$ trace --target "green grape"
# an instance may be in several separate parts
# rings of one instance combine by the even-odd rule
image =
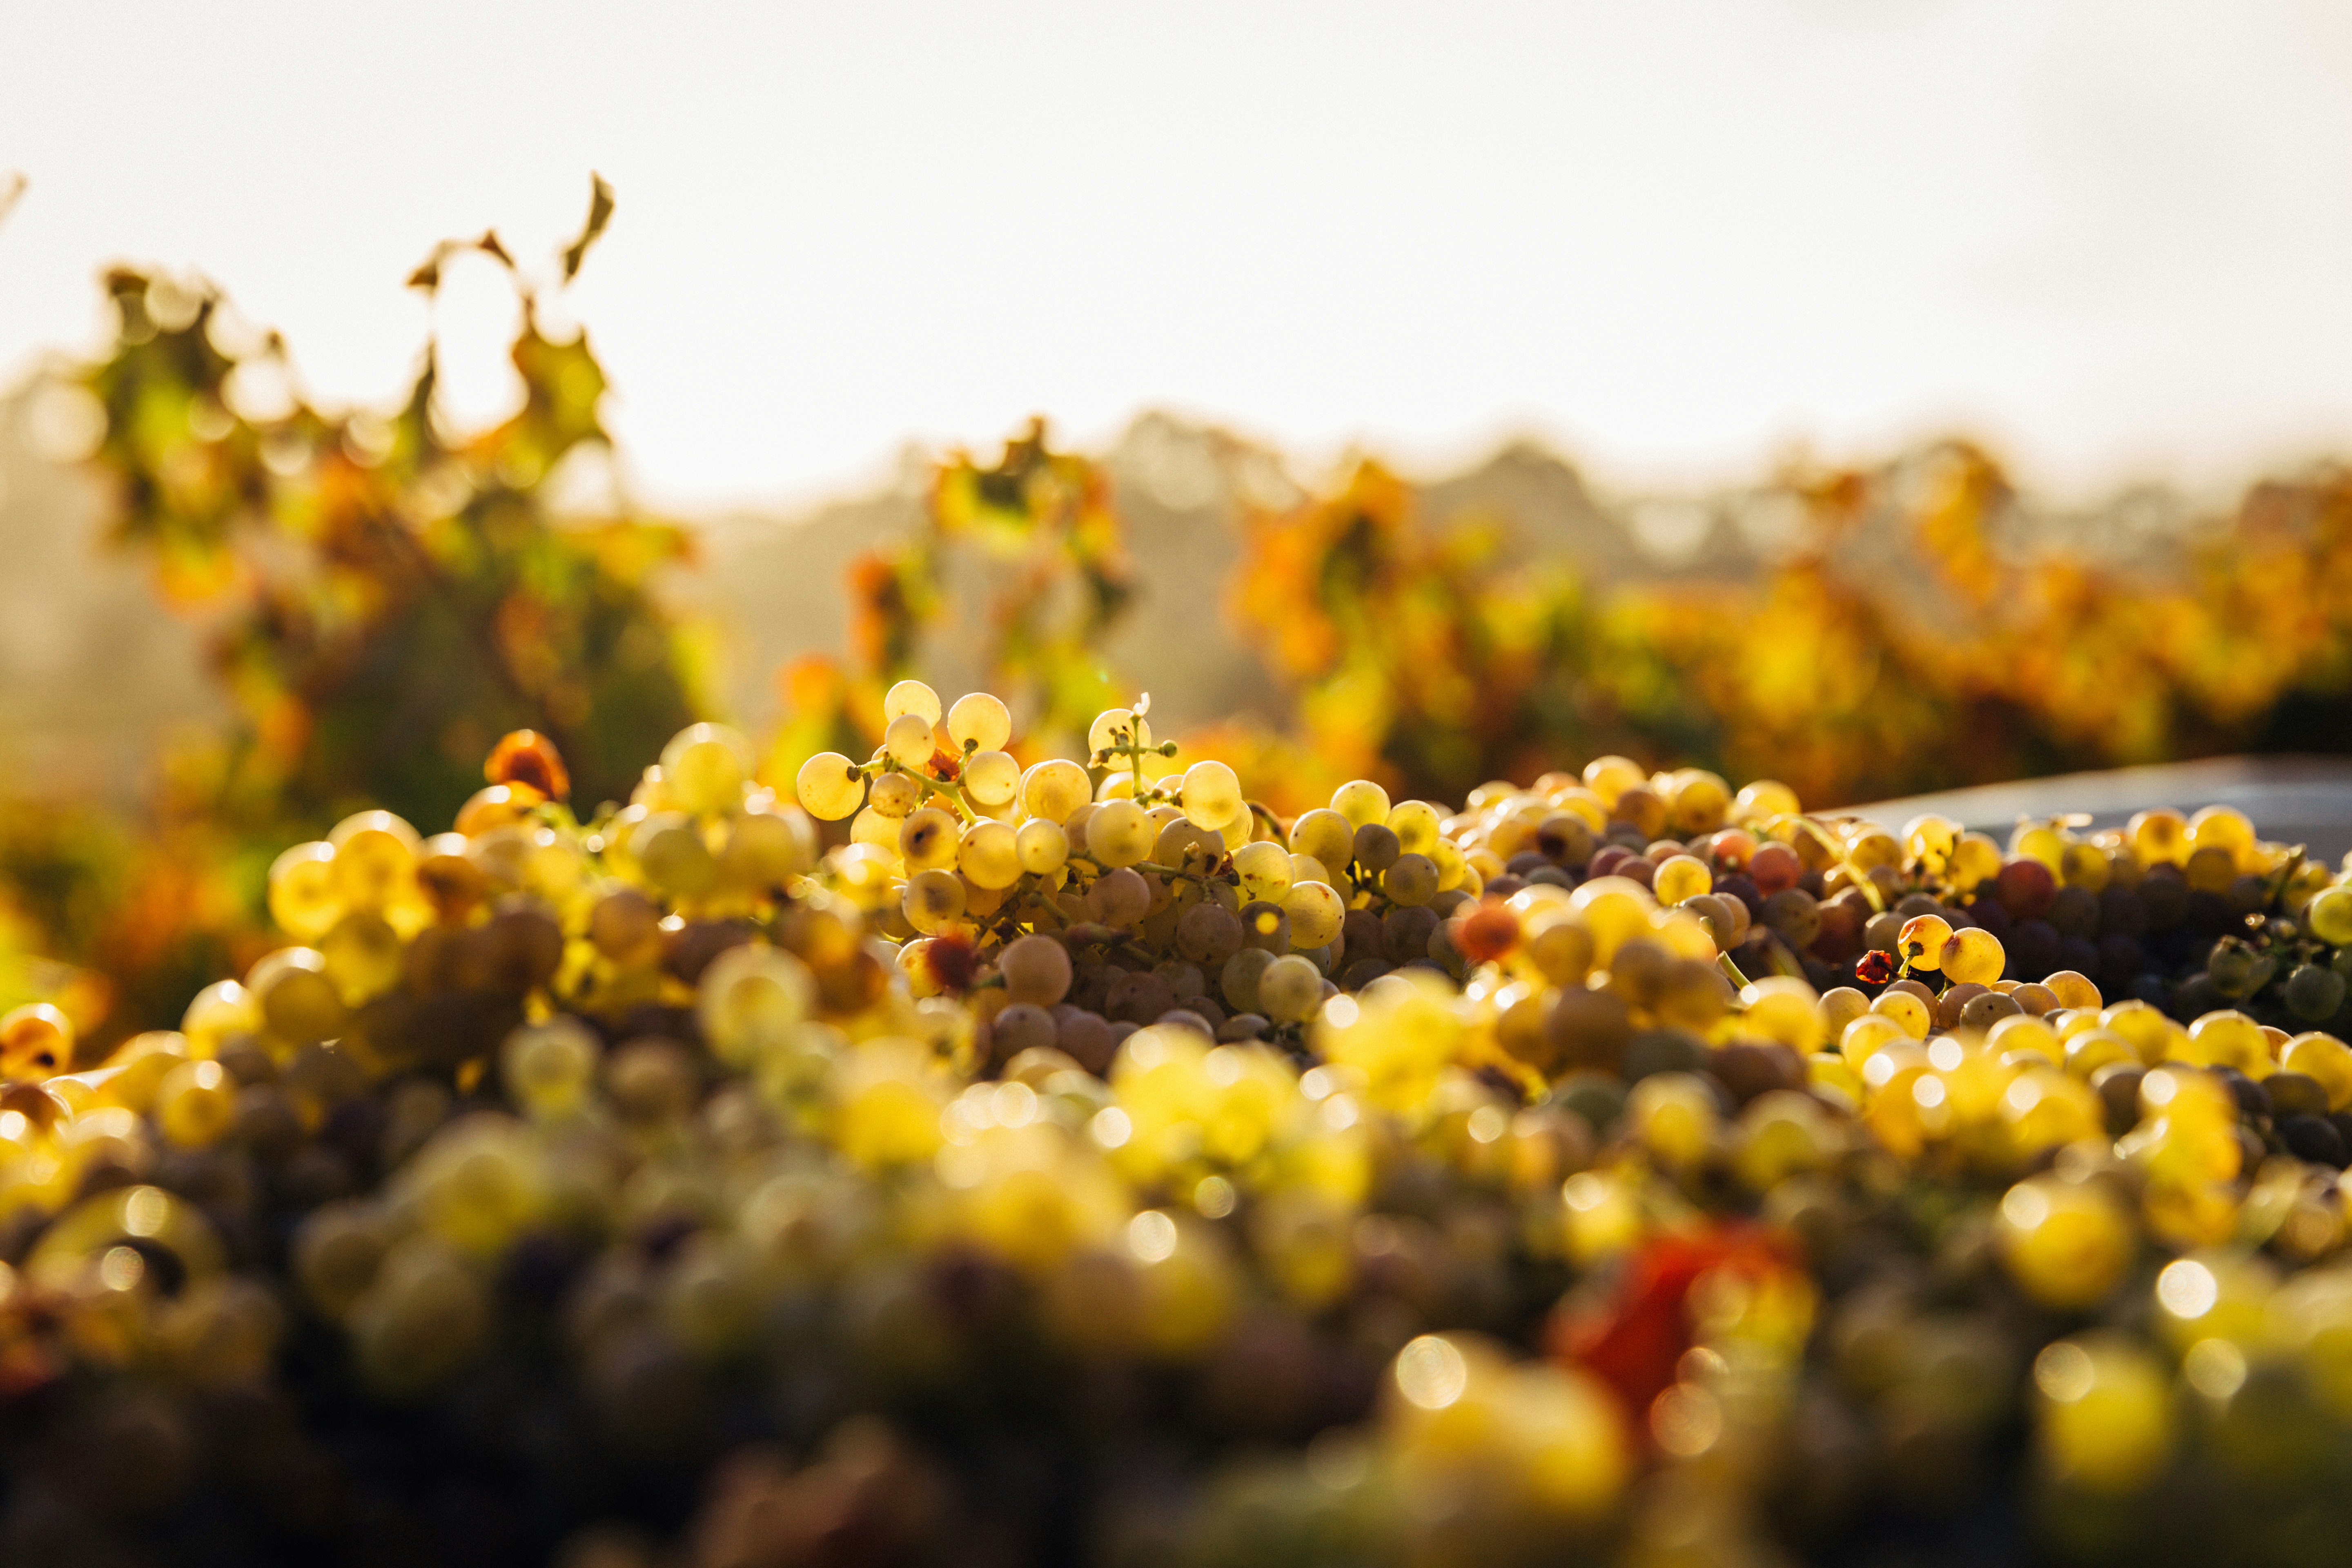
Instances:
[[[900,772],[885,772],[875,776],[868,787],[866,801],[867,809],[880,816],[901,820],[921,805],[922,787],[913,776]]]
[[[847,818],[857,811],[866,795],[864,775],[856,763],[840,753],[828,752],[814,755],[801,766],[795,780],[795,795],[803,808],[819,820],[835,821]]]
[[[1430,858],[1442,839],[1442,816],[1434,806],[1420,800],[1407,800],[1393,806],[1387,816],[1386,826],[1396,834],[1402,851]]]
[[[2328,945],[2340,948],[2352,946],[2352,886],[2339,886],[2326,889],[2314,897],[2305,909],[2305,922],[2314,937]]]
[[[629,837],[629,850],[647,881],[659,889],[675,896],[696,897],[709,890],[718,880],[718,862],[698,824],[684,815],[673,812],[657,812],[647,816]]]
[[[2000,978],[2007,961],[2002,945],[1991,932],[1973,926],[1955,931],[1940,954],[1943,973],[1955,984],[1975,983],[1988,985]]]
[[[1015,760],[1003,751],[984,750],[972,754],[964,763],[961,778],[966,792],[976,804],[992,810],[1009,805],[1020,792],[1021,773]]]
[[[2043,1176],[2032,1178],[2011,1188],[1997,1210],[1996,1237],[2004,1261],[2021,1289],[2044,1306],[2063,1309],[2087,1309],[2103,1300],[2123,1278],[2137,1250],[2137,1239],[2132,1221],[2103,1187]]]
[[[413,893],[421,842],[413,826],[389,811],[370,810],[347,817],[329,832],[327,842],[335,847],[333,876],[336,891],[346,908],[380,909]]]
[[[900,826],[897,837],[897,848],[909,870],[943,869],[955,866],[961,832],[957,816],[940,807],[926,807],[910,814]]]
[[[933,726],[936,721],[925,718],[919,713],[908,712],[891,720],[886,727],[884,734],[884,748],[890,760],[904,767],[919,771],[928,768],[936,752]]]
[[[234,979],[214,982],[197,993],[183,1014],[181,1027],[190,1056],[204,1059],[217,1057],[224,1044],[236,1036],[257,1034],[263,1026],[259,1005],[243,984]]]
[[[1243,845],[1232,857],[1233,869],[1238,878],[1242,897],[1246,900],[1281,901],[1286,895],[1293,882],[1292,858],[1280,845],[1264,840]]]
[[[964,879],[976,887],[992,890],[1007,889],[1017,882],[1024,870],[1020,850],[1020,835],[1010,826],[1001,822],[984,821],[967,827],[957,846],[956,863]],[[1034,824],[1047,829],[1058,832],[1051,824]]]
[[[236,1116],[236,1085],[216,1060],[205,1059],[184,1062],[170,1071],[157,1088],[153,1103],[154,1122],[166,1140],[181,1149],[210,1148],[226,1135]]]
[[[1244,946],[1234,952],[1226,962],[1220,973],[1220,992],[1234,1013],[1263,1013],[1259,990],[1259,980],[1275,960],[1275,954],[1261,947]]]
[[[1029,816],[1065,825],[1078,810],[1093,801],[1093,786],[1083,767],[1063,759],[1054,759],[1034,764],[1024,776],[1021,794],[1023,807]]]
[[[327,977],[324,956],[313,949],[297,947],[279,950],[257,961],[247,975],[246,987],[256,1000],[266,1033],[289,1047],[331,1037],[341,1031],[348,1015],[333,983]]]
[[[1308,856],[1334,873],[1344,872],[1353,858],[1356,825],[1336,811],[1319,808],[1303,814],[1293,823],[1288,847],[1294,853]]]
[[[561,1016],[541,1024],[529,1025],[509,1034],[500,1049],[500,1072],[509,1097],[534,1119],[557,1119],[573,1115],[586,1106],[603,1053],[600,1042],[590,1030],[574,1019]]]
[[[693,815],[712,816],[734,808],[740,801],[744,784],[751,775],[753,758],[750,742],[730,727],[703,721],[682,731],[665,746],[660,763],[666,786],[680,808]]]
[[[737,1067],[749,1065],[790,1037],[792,1029],[808,1016],[816,995],[816,983],[807,965],[793,954],[754,941],[730,948],[711,962],[699,981],[697,1013],[706,1042],[719,1060]]]
[[[2347,993],[2347,981],[2331,968],[2307,963],[2297,967],[2289,976],[2284,987],[2284,998],[2289,1010],[2306,1021],[2320,1022],[2332,1017],[2342,1007]]]
[[[1002,754],[1002,749],[1012,738],[1012,718],[1008,708],[1001,700],[986,692],[972,692],[960,699],[948,711],[946,722],[950,737],[959,751]]]
[[[1345,906],[1335,890],[1321,882],[1308,880],[1292,884],[1282,901],[1292,943],[1298,948],[1320,948],[1335,941],[1342,931],[1346,914]]]
[[[866,846],[882,851],[889,861],[896,863],[900,859],[899,841],[905,819],[885,815],[869,806],[856,813],[851,823],[850,839],[853,846]]]
[[[1059,1003],[1068,992],[1073,979],[1073,967],[1067,949],[1052,938],[1040,934],[1022,937],[1006,945],[998,958],[998,967],[1005,984],[1006,994],[1013,999],[1046,1008]]]
[[[2169,1377],[2152,1353],[2118,1332],[2099,1331],[2047,1344],[2033,1363],[2033,1384],[2042,1399],[2037,1410],[2039,1436],[2050,1469],[2060,1482],[2103,1493],[2133,1492],[2162,1469],[2173,1448],[2173,1401]]]
[[[357,1008],[394,988],[404,975],[404,948],[396,931],[383,917],[372,911],[361,910],[344,916],[319,942],[326,974],[347,1007]]]
[[[1231,821],[1247,810],[1238,777],[1228,764],[1213,760],[1204,760],[1193,763],[1182,774],[1181,799],[1186,814],[1197,822],[1221,824]]]
[[[910,679],[898,681],[885,693],[883,710],[886,725],[906,716],[918,717],[925,726],[927,736],[930,726],[937,724],[941,718],[942,707],[937,693],[924,682]]]
[[[816,862],[815,837],[804,815],[795,812],[757,809],[742,811],[726,820],[724,841],[718,858],[720,879],[729,885],[772,891],[781,888],[789,878],[808,874]]]
[[[1068,849],[1067,835],[1059,824],[1048,818],[1038,817],[1024,823],[1015,831],[1015,846],[1021,869],[1024,873],[1050,878],[1063,869],[1067,860]]]
[[[1160,806],[1149,813],[1160,826],[1149,858],[1152,862],[1199,875],[1206,874],[1224,858],[1224,843],[1221,833],[1202,826],[1168,806]]]
[[[1129,800],[1115,800],[1099,804],[1086,824],[1085,838],[1088,858],[1108,868],[1129,867],[1146,858],[1156,838],[1154,825],[1144,810]]]
[[[963,916],[966,909],[965,883],[955,872],[940,868],[921,869],[908,881],[901,897],[901,908],[908,921],[918,932],[932,936],[945,930]]]
[[[1391,806],[1385,790],[1370,781],[1356,780],[1340,785],[1331,797],[1330,809],[1345,819],[1352,829],[1377,825],[1384,825]]]
[[[325,840],[293,847],[281,853],[271,865],[268,880],[268,900],[271,916],[287,934],[301,942],[316,941],[341,918],[344,904],[334,876],[335,847]]]
[[[1149,748],[1152,742],[1149,723],[1127,708],[1113,708],[1100,712],[1090,725],[1087,740],[1089,754],[1097,755],[1115,750],[1127,750],[1130,744],[1136,748]]]
[[[1310,961],[1295,953],[1274,959],[1259,975],[1256,988],[1257,1010],[1276,1023],[1299,1023],[1310,1016],[1322,1002],[1324,976]]]

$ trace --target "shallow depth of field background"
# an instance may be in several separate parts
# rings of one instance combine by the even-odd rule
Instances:
[[[199,977],[267,942],[257,909],[267,851],[373,802],[440,829],[500,727],[549,729],[611,794],[694,713],[730,717],[759,734],[780,783],[809,751],[870,743],[890,679],[999,689],[1045,752],[1099,702],[1149,689],[1155,721],[1288,810],[1358,772],[1433,799],[1613,752],[1788,780],[1814,805],[2058,771],[2225,753],[2352,752],[2352,19],[2322,5],[1708,4],[1643,6],[762,7],[410,7],[398,26],[273,3],[221,11],[0,5],[0,877],[11,954],[0,992],[62,994],[104,1034],[173,1016]],[[566,285],[596,170],[618,205]]]

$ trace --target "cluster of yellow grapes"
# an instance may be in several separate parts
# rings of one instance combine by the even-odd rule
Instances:
[[[509,1439],[519,1507],[429,1513],[416,1558],[449,1549],[434,1530],[490,1531],[521,1556],[656,1540],[677,1521],[626,1489],[583,1497],[578,1474],[673,1475],[716,1463],[715,1433],[832,1457],[718,1471],[694,1541],[740,1540],[795,1563],[788,1516],[865,1518],[877,1475],[924,1502],[889,1523],[901,1555],[946,1554],[981,1516],[1033,1556],[1068,1555],[1066,1496],[1000,1497],[972,1456],[1017,1441],[1067,1466],[1106,1541],[1139,1531],[1190,1561],[1256,1561],[1266,1539],[1336,1542],[1371,1563],[1807,1552],[1962,1494],[2089,1555],[2148,1550],[2133,1500],[2180,1472],[2293,1451],[2294,1496],[2318,1496],[2352,1443],[2352,1251],[2342,1173],[2352,1120],[2352,1047],[2307,1023],[2352,936],[2352,889],[2225,812],[2148,814],[2116,836],[2029,823],[2009,846],[1929,817],[1900,828],[1807,815],[1785,787],[1597,759],[1579,773],[1482,786],[1456,811],[1350,781],[1322,807],[1281,819],[1214,761],[1181,765],[1139,705],[1099,716],[1085,760],[1017,757],[1006,705],[901,683],[874,757],[819,756],[780,795],[723,726],[682,731],[624,804],[576,816],[561,760],[539,736],[510,736],[446,834],[368,811],[278,859],[268,896],[289,944],[198,994],[182,1026],[84,1063],[64,1014],[37,1005],[0,1020],[0,1389],[112,1388],[188,1454],[155,1499],[113,1512],[59,1479],[52,1503],[97,1547],[153,1542],[243,1484],[194,1436],[232,1391],[286,1407],[285,1463],[334,1473],[339,1503],[267,1538],[329,1552]],[[2210,1487],[2179,1539],[2273,1539],[2268,1491]],[[1171,1441],[1189,1453],[1148,1507],[1092,1467],[1167,1463]],[[398,1409],[401,1464],[364,1457]]]

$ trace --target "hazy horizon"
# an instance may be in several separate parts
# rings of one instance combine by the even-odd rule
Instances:
[[[119,257],[200,270],[286,337],[313,393],[331,402],[380,402],[400,388],[428,321],[401,280],[436,239],[493,226],[536,265],[578,224],[591,167],[615,184],[620,215],[567,309],[588,324],[614,377],[613,423],[634,477],[655,501],[692,511],[795,505],[870,484],[908,444],[988,444],[1042,410],[1083,446],[1162,407],[1318,460],[1356,442],[1438,469],[1531,436],[1618,489],[1699,488],[1751,477],[1791,444],[1857,459],[1951,431],[1987,439],[2034,486],[2076,496],[2148,478],[2210,490],[2352,440],[2352,16],[2311,4],[2100,5],[1688,2],[1632,11],[1589,5],[1358,6],[834,10],[803,6],[566,11],[422,5],[396,27],[269,0],[230,8],[0,4],[17,47],[0,62],[0,166],[32,182],[0,233],[0,383],[14,383],[44,350],[89,346],[100,266]],[[504,293],[485,268],[458,268],[440,308],[453,402],[479,417],[499,406]]]

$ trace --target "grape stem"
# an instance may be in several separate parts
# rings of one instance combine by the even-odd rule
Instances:
[[[1810,817],[1800,815],[1780,820],[1792,821],[1811,833],[1862,891],[1875,913],[1885,913],[1886,907],[1884,897],[1873,880],[1859,869],[1843,846]]]

